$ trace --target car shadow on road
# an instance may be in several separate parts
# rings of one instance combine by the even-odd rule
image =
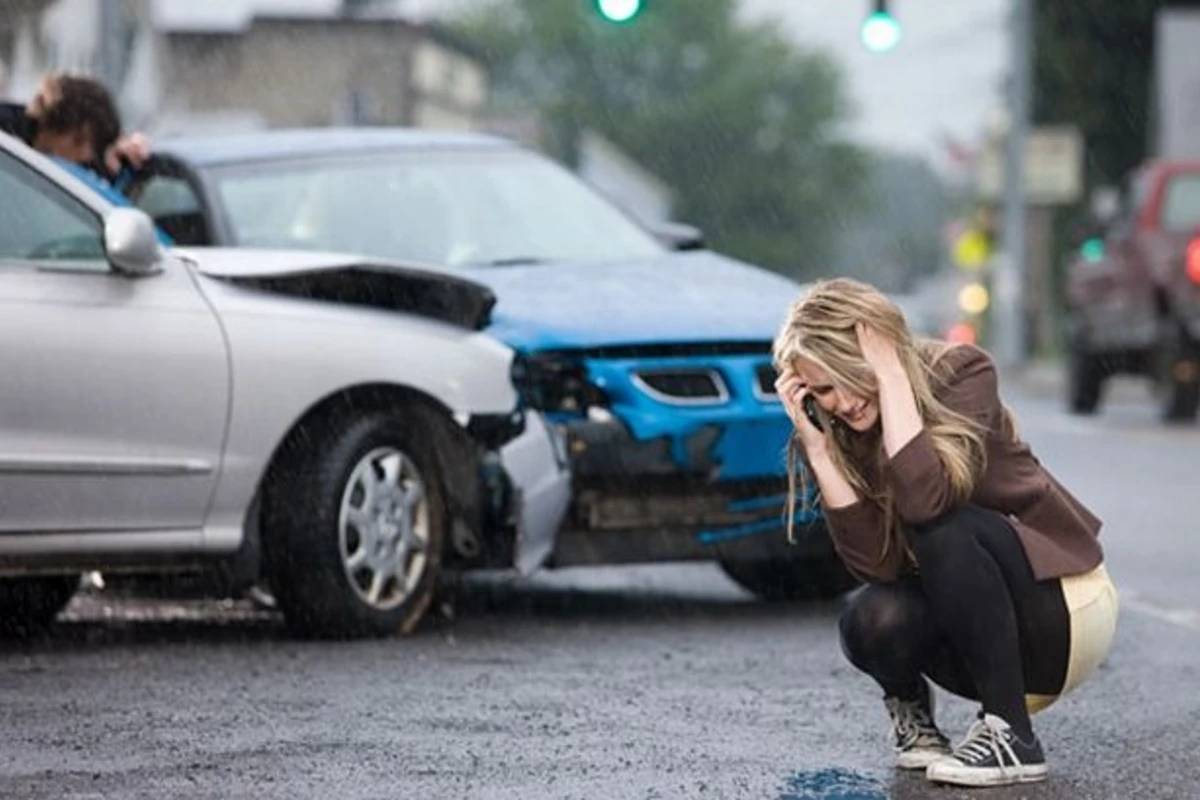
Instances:
[[[846,599],[828,600],[769,601],[731,593],[709,593],[660,587],[620,586],[589,587],[532,585],[518,580],[474,581],[448,583],[437,616],[453,619],[485,618],[492,619],[530,619],[546,621],[627,622],[642,620],[658,622],[681,618],[692,620],[765,620],[777,618],[801,618],[826,619],[840,611]]]
[[[725,622],[831,620],[843,606],[845,598],[829,601],[768,601],[729,591],[706,592],[701,589],[649,587],[619,584],[600,587],[539,585],[511,579],[472,579],[448,578],[413,637],[445,635],[476,624],[491,626],[532,622],[552,635],[554,625],[660,624],[674,620]],[[81,651],[104,647],[176,645],[270,645],[303,641],[288,630],[279,612],[244,599],[138,597],[108,592],[81,592],[49,631],[26,639],[4,641],[4,650],[10,655]]]

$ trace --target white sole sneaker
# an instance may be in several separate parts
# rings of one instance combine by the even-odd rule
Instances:
[[[1002,768],[996,767],[968,767],[952,758],[944,758],[929,765],[926,772],[926,778],[932,782],[971,787],[990,787],[1014,784],[1034,783],[1045,780],[1048,774],[1047,764],[1033,764]]]
[[[895,766],[900,769],[911,770],[924,770],[932,764],[951,755],[949,750],[918,749],[901,752],[896,755]]]

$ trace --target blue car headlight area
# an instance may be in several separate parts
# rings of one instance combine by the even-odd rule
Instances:
[[[535,409],[553,416],[578,416],[584,414],[589,407],[608,405],[608,398],[589,378],[586,365],[581,361],[568,355],[554,353],[536,354],[526,354],[518,353],[514,359],[511,370],[513,382],[523,407]]]

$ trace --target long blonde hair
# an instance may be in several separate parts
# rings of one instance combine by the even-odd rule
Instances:
[[[835,385],[855,395],[868,398],[878,397],[878,384],[859,347],[856,325],[860,322],[872,326],[895,346],[914,391],[916,404],[937,455],[945,469],[956,502],[968,499],[985,467],[984,431],[978,423],[945,407],[936,398],[930,385],[938,378],[941,358],[953,345],[935,341],[918,341],[911,333],[899,308],[885,295],[866,283],[843,278],[817,282],[804,296],[794,303],[773,345],[775,368],[781,373],[792,369],[799,358],[809,360],[827,371]],[[880,555],[882,561],[895,541],[903,541],[891,489],[878,478],[882,447],[879,429],[860,434],[822,413],[823,423],[832,433],[831,459],[860,497],[883,510],[886,523],[886,539]],[[789,541],[793,540],[800,447],[794,434],[787,445],[788,494],[787,527]],[[805,497],[812,497],[812,477],[805,470],[803,486]],[[876,475],[874,485],[867,476]]]

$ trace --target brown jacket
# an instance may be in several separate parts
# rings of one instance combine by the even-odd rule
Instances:
[[[985,350],[964,344],[951,349],[934,368],[933,394],[946,406],[979,422],[985,427],[986,468],[969,501],[1006,515],[1016,532],[1038,580],[1054,578],[1088,571],[1101,563],[1103,556],[1097,537],[1102,522],[1066,490],[1039,462],[1025,442],[1012,439],[1004,420],[994,363]],[[835,547],[846,565],[863,580],[886,583],[911,569],[906,557],[907,541],[891,546],[884,558],[884,513],[873,503],[861,500],[847,507],[823,508]],[[906,529],[932,520],[954,506],[948,479],[926,432],[922,431],[882,466],[882,476],[894,489],[898,514]]]

